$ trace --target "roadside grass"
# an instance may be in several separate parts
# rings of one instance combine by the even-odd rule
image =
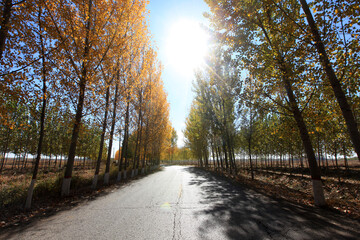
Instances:
[[[1,182],[2,182],[0,190],[0,207],[1,209],[14,207],[21,208],[24,204],[26,200],[28,188],[30,184],[31,180],[31,174],[27,173],[29,174],[15,175],[4,177]],[[58,172],[42,173],[38,175],[34,190],[33,197],[33,202],[40,198],[44,198],[58,197],[61,187],[63,171]],[[71,185],[71,189],[77,189],[83,187],[87,185],[91,182],[91,178],[88,171],[76,171],[72,178]]]

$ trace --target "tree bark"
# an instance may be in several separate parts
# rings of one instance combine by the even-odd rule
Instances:
[[[148,141],[149,129],[148,131],[149,125],[149,121],[147,118],[146,125],[145,136],[144,145],[144,149],[142,162],[142,166],[144,169],[144,171],[148,171],[146,169],[147,162],[146,160],[147,152],[147,145]]]
[[[254,174],[252,160],[251,145],[251,137],[248,141],[248,151],[249,157],[250,167],[251,175],[251,179],[254,180]]]
[[[109,184],[109,180],[110,164],[112,148],[114,131],[115,129],[116,118],[116,114],[118,95],[118,83],[116,83],[115,91],[113,108],[112,119],[110,134],[109,145],[107,158],[106,165],[104,180],[104,184]]]
[[[139,163],[140,151],[141,132],[142,128],[142,110],[141,106],[142,102],[142,94],[140,93],[139,109],[138,124],[138,129],[137,134],[135,147],[135,151],[133,165],[133,170],[138,170]]]
[[[8,36],[9,26],[11,15],[11,13],[13,5],[12,0],[4,0],[3,5],[3,9],[1,25],[0,34],[0,60],[2,59],[4,50],[5,50],[5,46],[6,40]]]
[[[107,126],[107,120],[109,104],[110,88],[109,84],[106,89],[105,102],[105,110],[103,122],[102,126],[102,130],[100,142],[100,147],[98,157],[96,164],[96,167],[92,185],[92,188],[95,189],[97,185],[98,175],[100,170],[100,166],[103,152],[104,142],[105,135]]]
[[[130,103],[129,99],[129,95],[127,98],[127,103],[125,115],[125,120],[124,133],[124,137],[121,152],[120,162],[119,167],[119,173],[121,174],[123,163],[123,159],[125,159],[124,168],[124,174],[123,178],[125,179],[126,177],[127,159],[128,138],[129,132],[128,134],[129,126],[129,113],[130,115],[129,108]]]
[[[139,165],[141,153],[142,136],[143,123],[142,114],[142,109],[140,104],[140,126],[138,144],[139,145],[137,157],[137,161],[136,165],[137,164],[136,168],[137,170],[139,169]]]

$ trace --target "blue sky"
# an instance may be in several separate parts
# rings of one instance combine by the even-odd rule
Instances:
[[[158,49],[158,56],[164,67],[162,78],[168,96],[168,100],[170,104],[170,120],[178,135],[178,146],[183,146],[183,136],[182,131],[185,127],[185,120],[189,111],[193,97],[192,86],[193,74],[188,74],[181,72],[169,63],[168,55],[166,51],[166,42],[170,31],[173,24],[182,19],[187,19],[200,22],[207,25],[207,21],[203,16],[203,12],[209,12],[209,9],[205,2],[201,0],[150,0],[148,7],[150,11],[149,20],[149,26],[154,42]]]

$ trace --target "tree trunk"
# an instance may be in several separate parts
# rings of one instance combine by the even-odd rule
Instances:
[[[24,168],[26,171],[28,159],[27,154],[25,156],[25,160],[24,158],[25,162],[24,164]]]
[[[248,142],[248,151],[249,157],[250,167],[251,175],[251,179],[254,180],[254,174],[252,160],[251,145],[251,138]]]
[[[51,153],[50,153],[48,161],[48,169],[50,172],[51,162],[51,155],[52,157]]]
[[[140,120],[140,124],[139,139],[139,146],[137,160],[137,164],[136,168],[138,172],[140,159],[141,154],[141,150],[142,138],[142,130],[143,126],[141,125],[143,125],[142,120],[142,113],[140,108],[140,116],[141,114]]]
[[[90,31],[90,27],[92,4],[92,0],[89,0],[88,17],[86,24],[86,33],[84,51],[81,75],[79,85],[79,95],[76,110],[75,120],[73,128],[72,134],[67,162],[61,191],[61,196],[68,196],[70,193],[70,186],[72,174],[76,151],[77,142],[81,123],[85,97],[85,93],[87,81],[87,61],[90,50],[90,43],[89,39]]]
[[[113,108],[112,119],[110,134],[109,145],[107,158],[106,165],[105,173],[104,178],[104,183],[105,185],[109,184],[109,180],[110,164],[112,148],[114,131],[115,129],[116,117],[116,113],[118,94],[118,83],[116,83],[115,91]]]
[[[360,162],[360,136],[356,121],[354,115],[348,102],[345,95],[340,82],[335,73],[331,63],[326,52],[324,44],[320,35],[318,29],[308,5],[306,0],[300,0],[303,10],[306,15],[307,20],[312,34],[315,41],[315,46],[318,52],[320,61],[325,71],[329,81],[331,85],[335,96],[340,107],[347,126],[348,131],[350,135],[356,153]]]
[[[3,4],[3,9],[1,25],[0,34],[0,60],[2,59],[4,50],[5,50],[5,46],[6,40],[8,36],[8,33],[10,26],[9,26],[11,15],[13,5],[12,0],[5,0]]]
[[[227,154],[226,145],[227,144],[223,143],[223,148],[224,158],[226,169],[227,172],[229,169],[228,159]]]
[[[31,208],[31,204],[33,193],[34,186],[36,181],[39,165],[41,158],[42,148],[44,136],[44,128],[46,112],[46,105],[47,101],[46,97],[47,93],[46,78],[45,57],[45,51],[43,42],[41,21],[41,7],[39,7],[39,12],[38,16],[40,35],[39,34],[41,47],[42,61],[42,78],[43,86],[42,107],[40,119],[40,133],[37,150],[37,156],[35,162],[34,170],[33,171],[32,180],[29,188],[25,205],[25,209],[29,209]]]
[[[56,169],[58,157],[57,153],[55,156],[55,158],[54,167],[56,171]]]
[[[4,149],[3,154],[2,152],[2,157],[0,169],[0,174],[3,170],[5,165],[6,168],[6,160],[5,162],[6,158],[7,151],[8,145],[7,147],[8,143],[6,143]]]
[[[329,168],[328,157],[327,159],[327,155],[326,151],[327,153],[326,148],[325,146],[324,150],[325,158],[326,168],[326,172],[328,172]]]
[[[289,101],[293,115],[298,127],[308,160],[311,176],[313,184],[313,193],[314,197],[315,205],[322,206],[326,205],[321,179],[321,175],[320,170],[317,164],[315,155],[307,128],[300,111],[296,100],[294,95],[290,81],[287,76],[287,70],[282,59],[278,62],[283,73],[283,81]]]
[[[255,171],[257,171],[258,165],[258,156],[256,153],[255,158]]]
[[[336,166],[338,174],[338,182],[340,183],[341,182],[340,173],[338,162],[337,153],[337,149],[335,146],[334,154]]]
[[[223,167],[220,165],[219,154],[216,147],[217,146],[214,146],[215,150],[216,157],[217,167],[219,169],[220,169]],[[215,143],[213,144],[215,145]]]
[[[105,135],[107,126],[107,120],[109,104],[110,88],[109,84],[106,89],[105,102],[105,110],[103,122],[102,126],[102,130],[100,142],[100,146],[97,160],[95,172],[92,184],[92,188],[95,189],[97,186],[98,176],[99,174],[101,161],[103,152],[104,142]]]
[[[138,125],[137,130],[138,128],[137,134],[135,148],[134,160],[133,165],[133,170],[138,171],[140,154],[141,135],[142,127],[142,110],[141,106],[142,102],[142,95],[140,92],[139,110]],[[136,176],[136,171],[135,174]]]
[[[346,153],[346,148],[344,142],[343,145],[343,149],[344,163],[346,172],[347,174],[349,169]]]
[[[122,180],[121,179],[121,174],[123,162],[123,159],[125,159],[124,174],[123,178],[126,179],[127,158],[128,139],[129,132],[128,134],[129,128],[129,114],[130,114],[129,110],[130,100],[128,95],[127,99],[127,103],[125,115],[125,120],[124,133],[124,137],[122,147],[120,160],[118,177],[118,181]],[[120,176],[120,180],[119,178]]]
[[[220,160],[221,167],[221,171],[225,170],[224,169],[224,165],[223,160],[221,153],[221,150],[219,146],[218,145],[217,150]]]
[[[148,134],[148,121],[147,119],[145,134],[144,149],[143,157],[142,162],[142,166],[144,169],[144,171],[146,171],[146,167],[147,163],[146,158],[147,154],[147,150]]]
[[[60,162],[59,164],[59,168],[60,170],[62,166],[62,162],[63,156],[61,153],[59,161]]]

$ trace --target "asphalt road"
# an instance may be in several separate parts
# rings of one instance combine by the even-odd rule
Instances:
[[[275,200],[240,186],[236,186],[224,179],[202,170],[190,167],[173,166],[164,168],[163,170],[140,179],[132,181],[109,194],[84,203],[70,210],[60,212],[50,217],[34,222],[29,225],[8,230],[0,235],[0,239],[107,239],[135,239],[226,239],[360,239],[360,223],[331,212],[318,209],[299,206],[282,201]]]

